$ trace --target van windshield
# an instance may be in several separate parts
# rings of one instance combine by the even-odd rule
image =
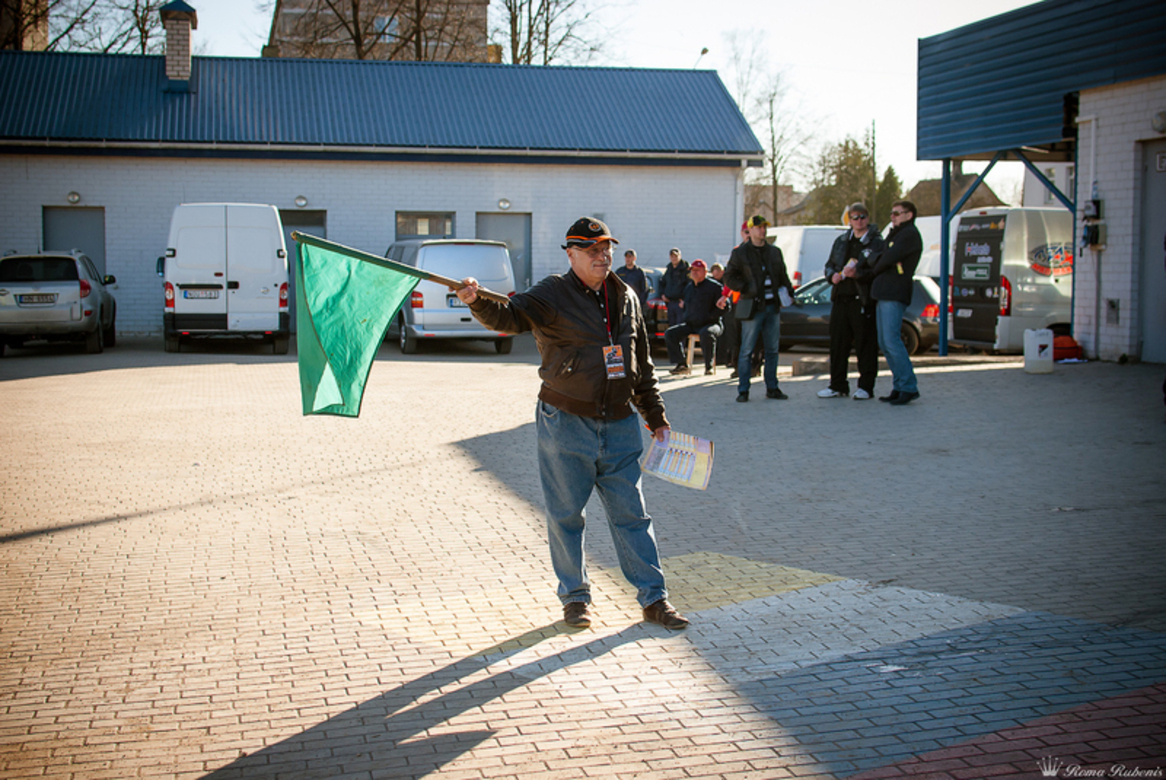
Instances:
[[[508,256],[503,246],[472,244],[437,244],[424,246],[420,266],[423,270],[457,279],[473,277],[482,282],[491,281],[497,282],[509,279],[508,266]]]

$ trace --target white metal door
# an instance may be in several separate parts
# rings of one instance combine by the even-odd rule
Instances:
[[[281,285],[287,281],[287,268],[285,258],[280,257],[278,251],[282,246],[282,234],[277,227],[274,209],[227,205],[227,299],[228,329],[234,331],[274,331],[279,327],[279,298]]]
[[[1141,360],[1149,362],[1166,363],[1166,141],[1156,141],[1143,144],[1144,161],[1142,194],[1141,279],[1140,291],[1141,329]]]

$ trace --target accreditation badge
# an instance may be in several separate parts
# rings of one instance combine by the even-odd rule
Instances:
[[[626,376],[621,344],[603,346],[604,361],[608,380],[621,379]]]

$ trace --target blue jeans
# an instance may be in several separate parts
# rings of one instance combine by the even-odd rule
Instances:
[[[651,518],[647,513],[642,493],[639,459],[644,449],[637,415],[618,421],[579,417],[540,401],[537,406],[537,444],[540,475],[546,505],[549,543],[553,568],[558,579],[558,595],[563,603],[592,601],[584,557],[585,507],[593,489],[599,490],[623,575],[637,590],[637,599],[643,607],[668,596]]]
[[[900,302],[879,300],[876,315],[879,346],[892,373],[894,390],[900,393],[918,393],[917,381],[911,361],[901,337],[901,324],[906,305]]]
[[[764,379],[767,390],[772,390],[778,387],[777,372],[780,338],[780,323],[777,306],[769,303],[763,311],[755,312],[751,319],[741,321],[741,341],[738,360],[738,392],[749,392],[752,370],[751,357],[759,336],[763,333],[764,357]]]

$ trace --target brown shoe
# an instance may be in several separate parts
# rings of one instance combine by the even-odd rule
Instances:
[[[665,599],[661,599],[643,608],[643,616],[645,621],[658,624],[670,630],[680,630],[686,628],[689,624],[689,620],[679,614],[675,608]]]
[[[590,603],[575,601],[564,604],[564,621],[569,627],[578,628],[585,628],[590,627],[592,621],[593,615],[590,608]]]

